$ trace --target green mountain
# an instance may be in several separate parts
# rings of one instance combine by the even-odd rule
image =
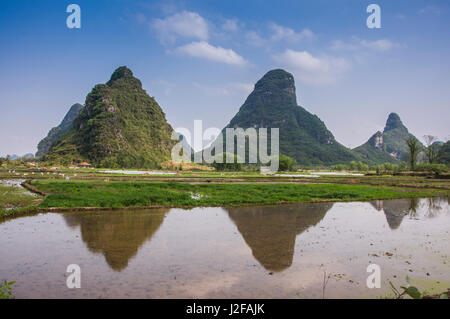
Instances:
[[[77,103],[72,105],[70,109],[62,121],[58,126],[51,129],[46,137],[39,142],[38,146],[38,150],[35,157],[41,157],[49,152],[51,147],[58,139],[61,136],[70,130],[75,119],[79,114],[83,108],[83,105]]]
[[[297,104],[295,83],[293,75],[281,69],[268,71],[256,84],[254,90],[248,97],[237,113],[223,131],[224,137],[227,128],[279,128],[280,153],[294,158],[300,165],[326,165],[344,163],[360,159],[353,152],[337,142],[332,134],[318,116],[312,114]]]
[[[171,141],[172,128],[167,122],[164,113],[154,98],[149,96],[138,79],[134,77],[132,71],[123,66],[117,69],[106,84],[96,85],[88,95],[86,99],[85,107],[75,120],[71,129],[55,143],[44,159],[51,162],[66,163],[81,161],[88,161],[93,165],[105,167],[142,168],[159,167],[161,163],[169,159],[171,150],[176,141]]]
[[[409,137],[414,137],[403,124],[398,114],[394,113],[391,113],[388,118],[383,132],[377,132],[364,144],[354,149],[363,159],[365,161],[372,164],[376,164],[388,162],[395,163],[401,161],[408,161],[408,148],[405,140]]]
[[[386,151],[386,147],[383,141],[383,133],[379,131],[373,135],[366,143],[354,149],[354,151],[358,153],[362,158],[363,161],[369,164],[373,164],[392,163],[397,163],[400,161],[391,155]]]

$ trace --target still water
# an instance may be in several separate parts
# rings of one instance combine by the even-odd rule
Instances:
[[[47,213],[5,221],[0,224],[0,279],[15,280],[14,293],[17,298],[322,298],[325,289],[325,298],[357,298],[385,296],[390,294],[389,280],[397,286],[404,284],[406,274],[411,278],[413,284],[434,294],[450,289],[450,212],[448,199],[429,199],[425,198],[367,202],[300,204],[275,207],[168,209],[141,211],[70,213]],[[68,289],[66,285],[66,267],[72,263],[81,266],[81,289]],[[367,267],[371,262],[381,266],[381,289],[368,289],[366,283]],[[324,271],[331,278],[323,290]]]

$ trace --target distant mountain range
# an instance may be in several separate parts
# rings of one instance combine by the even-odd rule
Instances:
[[[80,104],[73,105],[59,126],[53,128],[39,144],[36,156],[50,162],[67,163],[82,161],[88,161],[97,166],[134,168],[145,167],[158,167],[164,162],[170,159],[170,152],[176,141],[171,140],[172,127],[167,123],[164,113],[158,103],[143,90],[141,83],[127,67],[120,67],[112,75],[108,83],[96,85],[86,99],[85,108]],[[390,113],[383,132],[377,132],[364,144],[352,150],[339,143],[320,118],[297,104],[296,89],[293,75],[278,68],[268,72],[257,82],[252,93],[248,97],[237,113],[223,130],[224,140],[226,139],[226,128],[279,128],[280,140],[280,153],[292,157],[301,165],[322,165],[345,164],[351,161],[361,161],[371,165],[389,162],[396,163],[408,160],[408,150],[404,139],[413,136],[403,124],[398,114]],[[440,142],[440,157],[444,162],[448,156],[449,144]],[[180,140],[184,149],[191,150],[190,144],[180,135]]]
[[[18,156],[17,154],[7,155],[4,157],[9,157],[10,160],[25,159],[31,159],[35,157],[34,154],[30,153],[28,153],[22,156]]]

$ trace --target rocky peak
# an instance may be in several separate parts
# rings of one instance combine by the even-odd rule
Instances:
[[[398,114],[394,113],[391,113],[388,118],[386,124],[385,129],[384,127],[384,132],[388,132],[387,131],[399,128],[405,128]]]
[[[134,77],[133,73],[129,68],[125,66],[121,66],[115,70],[111,76],[110,80],[106,84],[111,87],[114,86],[119,86],[125,83],[130,84],[136,86],[140,88],[142,87],[141,81]]]
[[[59,126],[63,131],[66,131],[71,128],[72,124],[75,119],[79,114],[83,108],[84,106],[78,103],[72,105],[70,109],[64,118]]]
[[[268,72],[256,83],[254,91],[255,94],[261,94],[267,96],[277,96],[280,94],[287,94],[292,101],[296,103],[296,91],[294,78],[292,74],[284,70],[280,69],[275,69]]]
[[[381,131],[377,131],[369,140],[369,143],[376,148],[380,150],[383,150],[383,134]]]

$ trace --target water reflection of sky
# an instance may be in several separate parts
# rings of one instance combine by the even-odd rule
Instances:
[[[149,297],[156,298],[186,297],[273,297],[278,298],[321,297],[321,282],[324,270],[333,275],[326,294],[330,297],[356,297],[381,295],[389,290],[369,291],[365,286],[366,268],[369,263],[377,263],[382,267],[384,282],[402,280],[406,274],[420,282],[424,280],[438,282],[436,290],[450,283],[449,252],[448,246],[450,219],[448,199],[402,199],[367,203],[336,203],[304,204],[270,207],[170,209],[140,211],[45,214],[11,220],[0,224],[1,255],[0,278],[18,281],[16,289],[18,297]],[[65,288],[65,267],[72,263],[80,264],[83,274],[83,289],[72,291]]]

